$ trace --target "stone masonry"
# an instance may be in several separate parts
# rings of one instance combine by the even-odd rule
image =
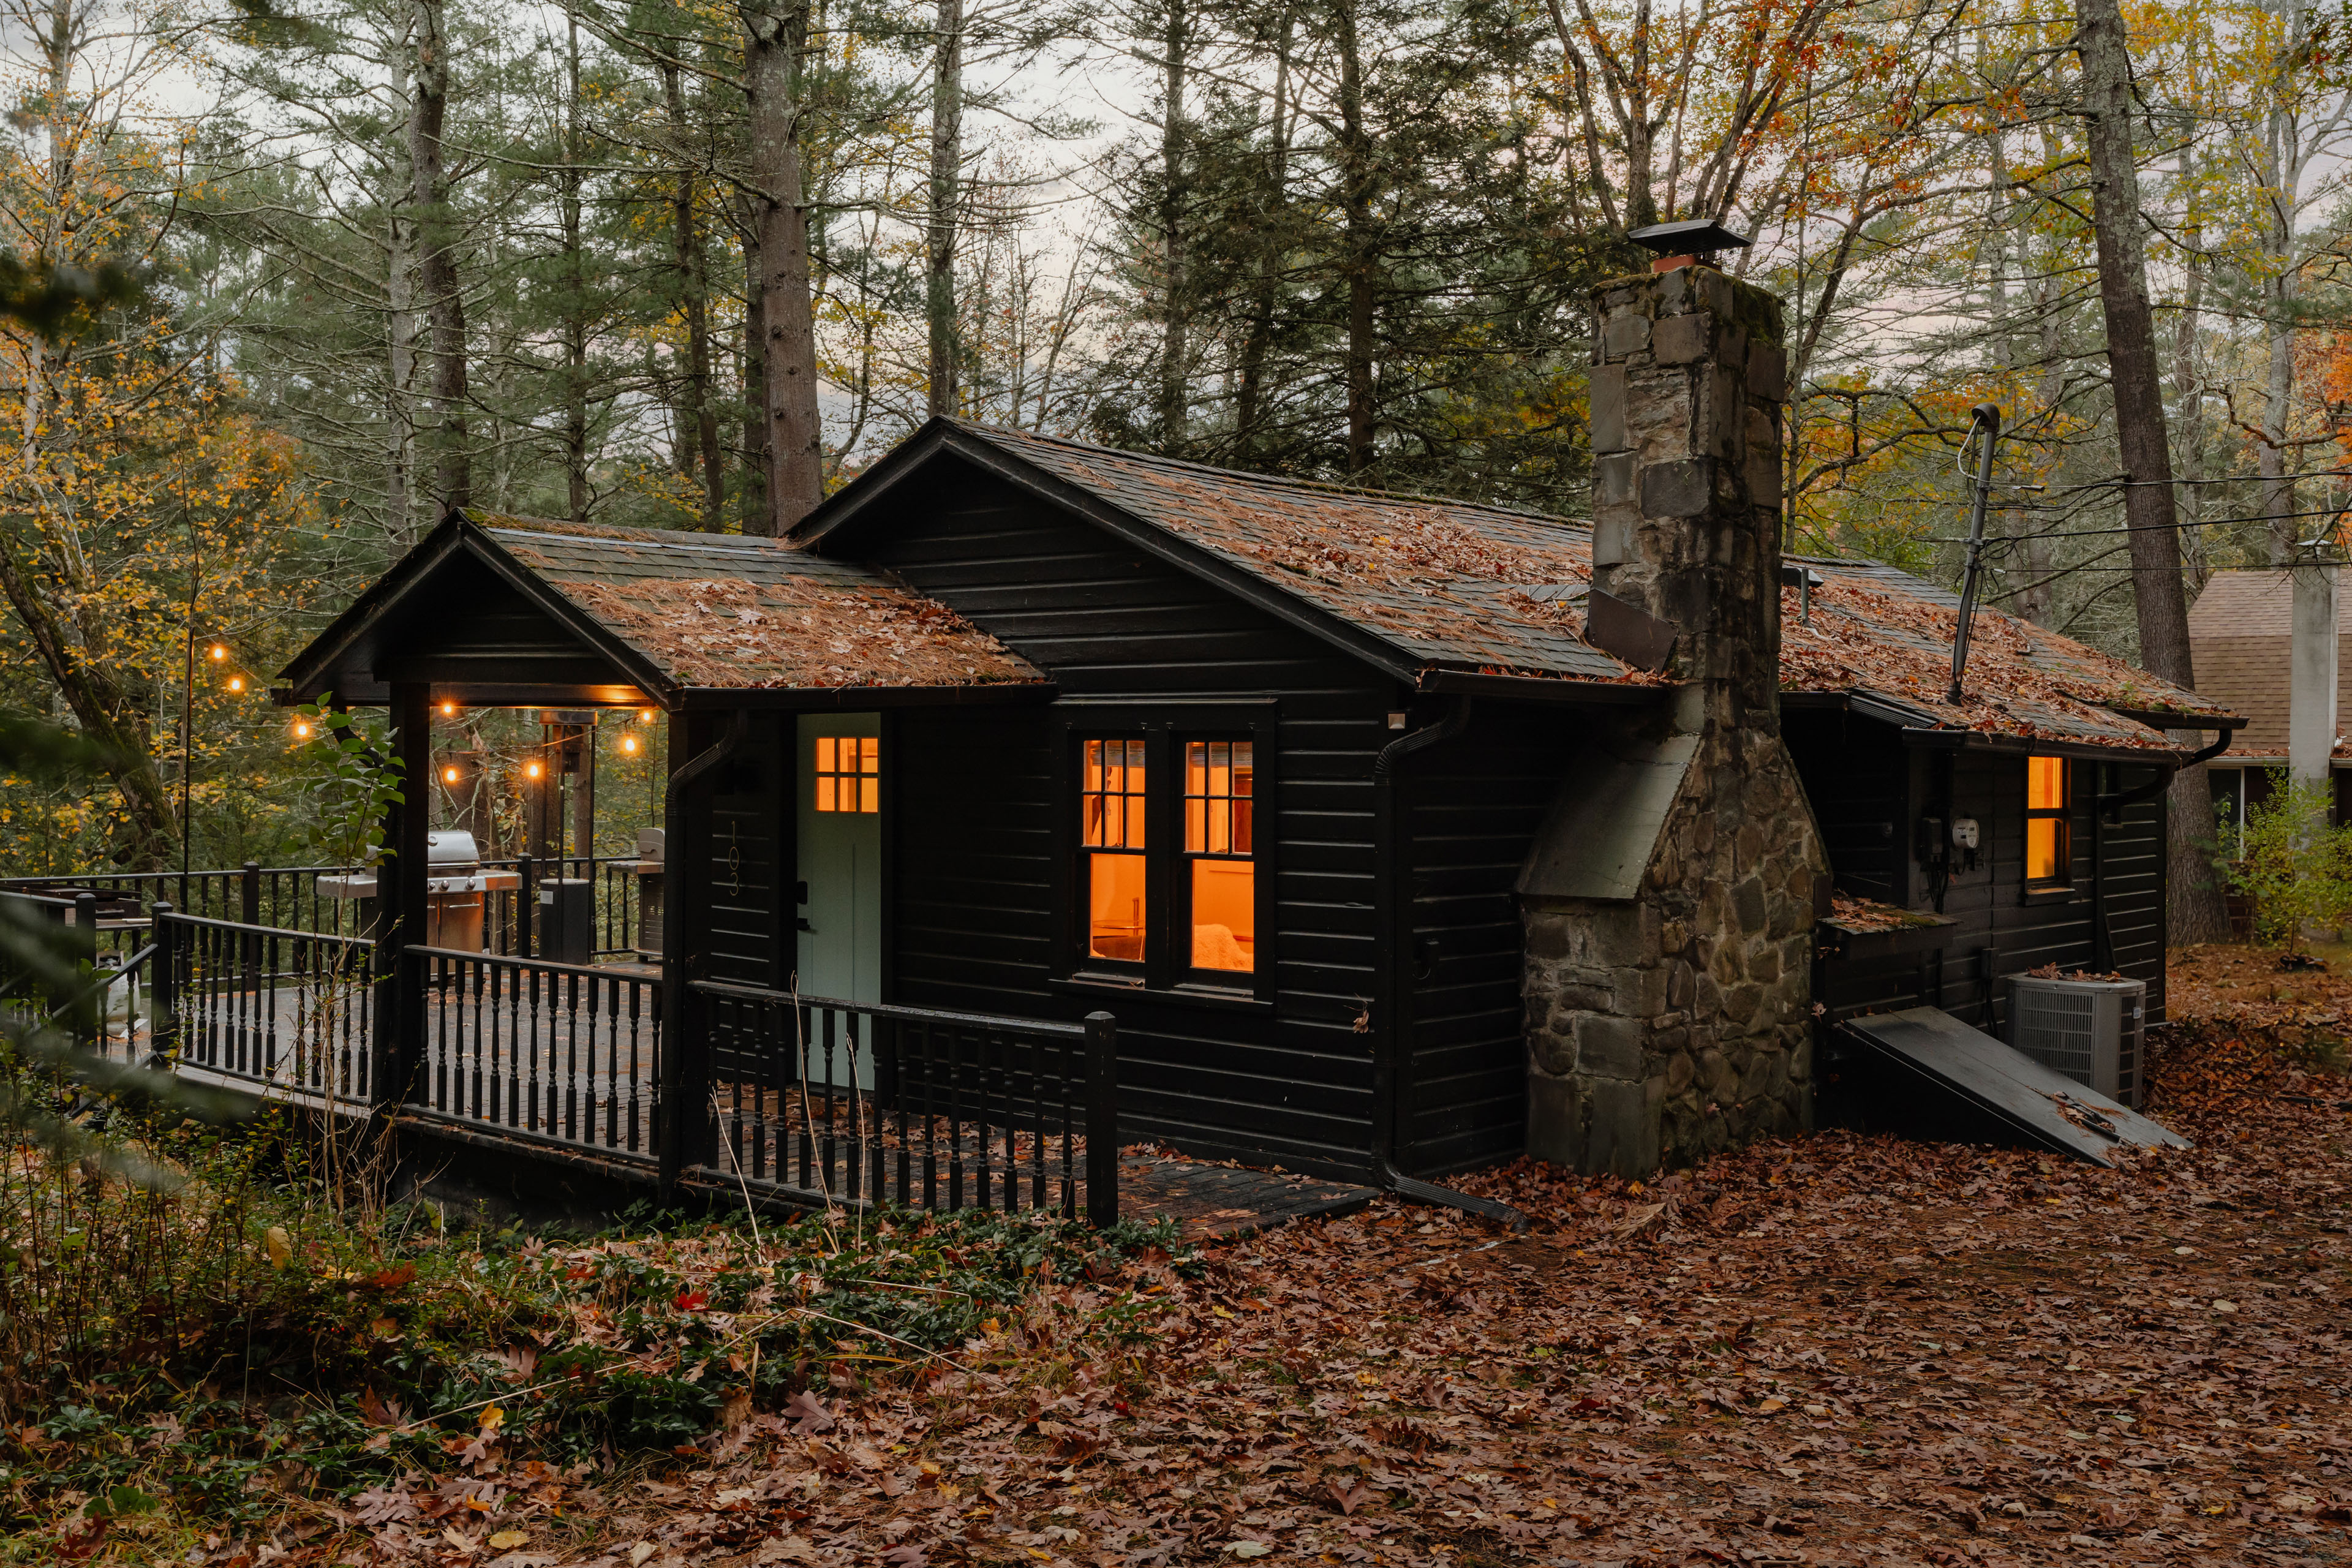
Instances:
[[[1617,279],[1597,289],[1591,424],[1595,466],[1594,588],[1675,627],[1670,674],[1685,684],[1641,744],[1683,740],[1672,754],[1687,758],[1641,875],[1625,898],[1525,898],[1530,1153],[1585,1171],[1642,1174],[1762,1135],[1808,1127],[1811,1109],[1811,944],[1830,868],[1810,807],[1780,739],[1778,703],[1780,418],[1786,390],[1780,301],[1707,267]]]

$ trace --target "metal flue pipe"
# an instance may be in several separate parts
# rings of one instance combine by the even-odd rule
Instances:
[[[1981,436],[1982,446],[1976,477],[1961,595],[1948,702],[1956,706],[1962,701],[1962,682],[1969,647],[1971,621],[1979,588],[1985,527],[1996,447],[2002,416],[1999,406],[1986,402],[1972,409],[1971,440]]]

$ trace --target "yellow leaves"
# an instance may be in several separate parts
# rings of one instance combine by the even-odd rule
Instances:
[[[288,1233],[283,1226],[272,1226],[266,1232],[264,1237],[264,1249],[273,1269],[282,1271],[289,1266],[293,1256],[292,1246]]]

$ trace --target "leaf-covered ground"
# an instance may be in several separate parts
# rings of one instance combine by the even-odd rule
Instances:
[[[2024,1153],[1828,1135],[1757,1147],[1644,1187],[1517,1166],[1466,1183],[1536,1216],[1519,1237],[1454,1214],[1396,1204],[1222,1246],[1191,1267],[1146,1248],[1093,1273],[1045,1281],[938,1358],[885,1368],[847,1361],[797,1369],[801,1391],[648,1468],[505,1461],[496,1428],[436,1468],[337,1502],[290,1500],[272,1527],[197,1545],[188,1561],[540,1565],[1305,1563],[2295,1563],[2352,1561],[2352,1088],[2332,1071],[2335,981],[2277,995],[2230,950],[2209,950],[2179,978],[2184,997],[2262,991],[2263,1026],[2175,1028],[2154,1063],[2155,1112],[2197,1142],[2109,1173]]]

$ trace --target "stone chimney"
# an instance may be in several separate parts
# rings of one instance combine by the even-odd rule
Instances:
[[[1762,1135],[1810,1125],[1811,928],[1827,893],[1829,861],[1779,729],[1780,414],[1786,395],[1780,301],[1706,266],[1613,280],[1597,291],[1591,422],[1594,454],[1594,570],[1587,636],[1624,658],[1662,667],[1682,686],[1659,711],[1598,736],[1577,763],[1521,875],[1529,1073],[1528,1152],[1583,1171],[1642,1174]]]

